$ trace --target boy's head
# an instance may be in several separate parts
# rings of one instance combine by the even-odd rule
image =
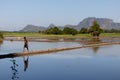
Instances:
[[[26,39],[26,37],[23,38]]]

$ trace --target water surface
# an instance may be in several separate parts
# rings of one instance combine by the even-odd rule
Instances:
[[[120,45],[108,45],[110,46],[105,46],[90,48],[85,48],[73,50],[59,52],[55,53],[38,55],[21,57],[11,58],[0,59],[0,63],[1,65],[0,69],[1,73],[0,74],[0,79],[3,80],[120,80]],[[75,46],[79,46],[81,45],[80,43],[64,42],[55,42],[51,43],[47,42],[30,42],[29,44],[30,50],[34,50],[54,48]],[[16,42],[5,41],[0,47],[0,54],[6,54],[12,52],[19,52],[23,50],[23,42],[14,41]],[[28,63],[27,61],[28,67],[25,66],[25,62],[24,58],[28,59]]]

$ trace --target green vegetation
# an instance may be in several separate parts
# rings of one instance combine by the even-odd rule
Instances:
[[[112,29],[108,30],[104,30],[104,33],[120,33],[120,30],[115,29]]]
[[[77,34],[74,36],[66,34],[62,35],[46,34],[38,33],[37,32],[35,33],[36,32],[32,33],[28,32],[30,33],[25,33],[11,32],[6,32],[2,34],[5,36],[3,37],[25,37],[23,36],[32,37],[37,37],[50,38],[54,37],[59,38],[63,38],[61,37],[66,38],[91,38],[91,35],[89,34]],[[120,33],[101,33],[100,37],[120,37]]]
[[[3,34],[4,33],[0,32],[0,38],[4,39],[3,38]]]
[[[4,37],[25,37],[23,36],[32,37],[38,37],[42,35],[42,34],[34,32],[5,32],[3,33]]]
[[[57,27],[52,27],[48,29],[45,31],[45,34],[56,34],[54,35],[62,34],[62,31]]]
[[[100,25],[96,22],[98,21],[94,21],[92,26],[89,27],[89,29],[85,28],[81,28],[81,29],[82,30],[78,31],[75,29],[69,27],[65,27],[63,30],[59,29],[56,25],[56,27],[52,27],[44,31],[34,32],[3,32],[1,33],[0,31],[0,38],[3,38],[3,36],[6,37],[25,37],[23,36],[30,37],[34,37],[49,38],[90,38],[94,37],[92,38],[107,37],[120,37],[120,30],[110,29],[112,30],[105,30],[103,31],[100,27]],[[91,33],[91,35],[89,34],[87,33]],[[100,35],[101,33],[101,37]],[[103,32],[105,33],[102,33]],[[113,33],[114,32],[116,33]]]
[[[120,37],[120,33],[101,33],[101,37]]]
[[[86,28],[80,28],[82,29],[78,32],[81,34],[85,34],[88,33],[88,29]]]
[[[57,27],[52,27],[48,29],[43,32],[43,33],[48,34],[53,34],[57,35],[62,34],[68,34],[66,35],[70,34],[68,35],[74,35],[78,34],[78,31],[77,30],[72,28],[66,27],[62,30],[61,30]],[[40,33],[40,32],[39,31],[39,33]]]
[[[103,31],[100,27],[101,26],[97,23],[96,19],[93,23],[92,27],[91,25],[90,28],[88,30],[89,34],[90,32],[91,34],[94,38],[99,38],[100,33]]]
[[[4,37],[3,38],[3,34],[4,33],[0,32],[0,44],[2,42]]]
[[[63,33],[66,34],[70,34],[74,35],[78,34],[78,31],[72,28],[66,27],[63,29]]]
[[[25,37],[23,36],[30,37],[35,37],[48,38],[85,38],[92,37],[88,34],[79,34],[72,36],[74,35],[68,34],[61,34],[63,35],[59,34],[55,35],[56,34],[49,34],[37,33],[38,32],[34,33],[36,32],[32,33],[28,32],[30,33],[22,33],[14,32],[10,32],[8,33],[7,33],[2,34],[6,37]]]

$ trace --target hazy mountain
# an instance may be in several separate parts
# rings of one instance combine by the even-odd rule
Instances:
[[[100,25],[102,29],[109,29],[107,30],[112,29],[116,29],[120,30],[120,23],[116,23],[111,19],[105,18],[101,18],[89,17],[84,19],[79,23],[77,24],[79,25],[72,25],[58,26],[57,27],[62,30],[65,28],[63,27],[68,27],[73,28],[79,30],[83,27],[85,28],[89,28],[92,24],[95,19]],[[26,32],[36,32],[46,30],[48,28],[54,27],[57,25],[51,24],[46,28],[41,26],[27,25],[26,27],[19,31]]]
[[[74,28],[78,26],[76,25],[68,25],[70,24],[66,25],[63,27],[67,27]]]
[[[78,24],[76,28],[79,29],[83,28],[81,27],[87,28],[92,25],[93,21],[96,20],[98,22],[102,29],[113,29],[111,28],[116,29],[120,29],[120,23],[116,23],[112,21],[114,20],[106,18],[100,18],[90,17],[88,18],[87,18],[82,21]]]
[[[19,31],[22,32],[35,32],[42,31],[46,30],[46,28],[41,26],[39,27],[40,26],[28,25],[26,26],[21,30]]]
[[[84,27],[85,28],[90,28],[88,27],[92,26],[94,20],[96,20],[98,22],[102,29],[108,29],[106,30],[113,29],[119,29],[120,31],[120,23],[116,23],[112,21],[114,20],[106,18],[97,18],[93,17],[89,17],[84,19],[79,23],[77,24],[79,25],[67,25],[64,27],[68,27],[73,28],[77,30],[79,30]]]
[[[48,28],[55,27],[57,25],[54,25],[53,23],[49,25]]]
[[[48,27],[48,28],[57,27],[61,30],[65,29],[64,28],[64,26],[57,26],[53,24],[50,24]]]

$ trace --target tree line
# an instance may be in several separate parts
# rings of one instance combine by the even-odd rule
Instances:
[[[60,34],[69,34],[73,35],[80,34],[86,34],[91,33],[92,36],[99,36],[100,33],[104,31],[100,28],[100,25],[96,22],[98,21],[95,21],[94,20],[93,25],[88,28],[82,28],[79,30],[73,29],[75,28],[66,27],[62,30],[57,27],[58,26],[52,27],[44,31],[42,31],[42,33],[49,34],[57,34],[55,35]],[[40,32],[41,32],[41,31],[40,30]]]
[[[73,28],[68,27],[64,27],[64,29],[62,29],[62,30],[57,27],[57,26],[46,29],[48,30],[43,31],[39,31],[39,33],[50,34],[60,35],[61,34],[68,34],[72,35],[81,34],[90,34],[94,37],[99,37],[100,33],[120,33],[120,30],[113,29],[107,30],[103,30],[96,20],[94,21],[93,22],[92,26],[91,26],[88,28],[84,28],[84,27],[79,30],[77,30]],[[3,34],[4,33],[0,32],[0,38],[3,38]]]
[[[55,35],[62,34],[69,34],[73,35],[80,34],[88,34],[89,33],[93,36],[99,36],[101,32],[102,33],[120,33],[120,30],[115,29],[103,30],[96,20],[94,21],[93,22],[92,26],[91,26],[88,28],[84,28],[84,27],[79,30],[73,29],[75,28],[66,27],[62,30],[57,27],[58,26],[52,27],[44,31],[39,31],[40,33],[51,34],[57,34]]]
[[[78,34],[78,31],[76,29],[72,28],[66,27],[62,30],[60,29],[56,26],[54,27],[52,27],[44,31],[43,33],[48,34],[57,34],[55,35],[60,34],[69,34],[74,35]]]

